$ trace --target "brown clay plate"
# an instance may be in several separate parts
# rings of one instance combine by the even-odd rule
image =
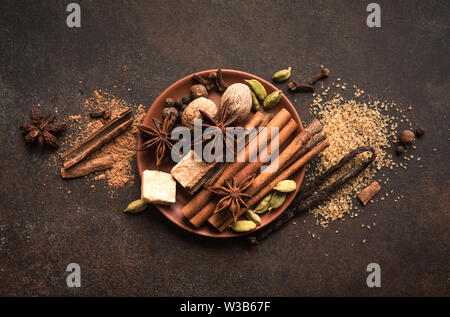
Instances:
[[[221,233],[207,223],[204,224],[201,228],[197,229],[185,218],[181,211],[182,207],[190,200],[191,196],[177,183],[176,203],[169,206],[156,205],[156,208],[172,222],[182,228],[193,233],[205,236],[217,238],[228,238],[240,236],[249,233],[237,233],[227,230]],[[161,118],[161,114],[164,107],[164,102],[167,97],[175,98],[184,96],[189,93],[189,89],[192,84],[192,74],[179,80],[166,89],[154,102],[147,112],[142,123],[153,126],[152,117]],[[293,200],[301,185],[305,172],[305,167],[304,167],[291,177],[297,184],[297,188],[295,192],[290,193],[283,205],[275,210],[273,210],[262,215],[262,224],[254,230],[258,230],[271,222],[281,215]],[[245,83],[244,79],[258,79],[265,87],[268,94],[278,89],[263,79],[251,74],[242,71],[223,69],[223,75],[224,81],[229,85],[236,83]],[[156,169],[155,164],[155,154],[153,150],[137,152],[137,165],[140,177],[142,177],[143,171],[149,169]],[[295,109],[287,97],[283,94],[281,101],[271,112],[276,113],[283,107],[290,112],[293,118],[299,125],[299,132],[303,129],[300,118]],[[167,156],[157,169],[167,172],[175,165],[171,160],[169,155]],[[219,105],[220,95],[211,91],[209,98]],[[213,70],[206,70],[195,74],[205,77]],[[139,149],[143,141],[140,136],[138,139],[138,147]]]

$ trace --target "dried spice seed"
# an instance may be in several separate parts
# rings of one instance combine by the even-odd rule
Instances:
[[[405,146],[401,145],[398,145],[396,148],[396,152],[399,156],[400,155],[406,152],[406,150]]]
[[[399,140],[402,145],[411,145],[415,140],[415,136],[413,132],[409,130],[403,130],[399,135]]]
[[[422,136],[425,134],[425,129],[422,127],[418,127],[420,128],[416,128],[415,133],[416,137],[420,138]]]

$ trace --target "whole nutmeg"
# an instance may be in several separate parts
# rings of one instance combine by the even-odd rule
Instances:
[[[194,119],[202,119],[202,114],[201,116],[200,110],[204,111],[209,115],[214,118],[217,116],[218,109],[214,102],[211,100],[203,97],[199,97],[191,102],[184,110],[181,118],[182,124],[192,130],[194,127]]]
[[[162,116],[164,120],[169,114],[170,113],[172,112],[177,117],[179,113],[179,111],[174,107],[165,107],[162,112]]]
[[[229,104],[227,110],[227,114],[230,118],[239,113],[238,122],[243,122],[249,114],[251,110],[252,106],[252,98],[250,88],[246,85],[241,83],[237,83],[228,87],[223,94],[221,98],[221,106],[222,108],[226,101]]]
[[[414,132],[413,132],[409,130],[403,130],[399,135],[399,140],[402,145],[409,145],[411,144],[415,141],[415,137]]]
[[[192,100],[202,97],[208,98],[208,92],[205,86],[200,84],[196,84],[196,85],[191,86],[190,91],[190,95],[192,99]]]

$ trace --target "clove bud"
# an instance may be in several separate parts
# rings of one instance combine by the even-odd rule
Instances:
[[[314,86],[306,84],[296,84],[296,83],[292,81],[288,83],[288,89],[292,92],[296,91],[307,92],[314,92]]]
[[[312,77],[312,79],[310,81],[310,85],[312,85],[317,81],[324,77],[328,77],[330,72],[328,68],[326,68],[322,67],[322,71],[318,74]]]

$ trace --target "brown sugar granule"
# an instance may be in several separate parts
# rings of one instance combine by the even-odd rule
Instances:
[[[328,200],[311,211],[317,219],[317,223],[325,227],[331,222],[339,219],[343,221],[346,214],[352,216],[356,215],[358,207],[354,205],[354,196],[372,182],[377,172],[382,169],[392,169],[400,166],[393,161],[390,149],[396,138],[399,118],[387,112],[395,112],[398,107],[395,103],[370,99],[366,103],[363,98],[364,91],[353,85],[354,92],[350,99],[346,99],[338,93],[332,93],[330,86],[317,95],[310,106],[310,113],[319,118],[330,141],[330,146],[319,154],[317,164],[314,170],[307,179],[311,180],[320,175],[340,160],[347,153],[361,146],[369,145],[375,148],[377,152],[377,157],[373,164],[357,176],[342,186],[339,190],[332,194]],[[322,187],[328,186],[344,173],[368,158],[361,155],[356,157],[327,181]],[[401,113],[399,108],[396,113]]]

